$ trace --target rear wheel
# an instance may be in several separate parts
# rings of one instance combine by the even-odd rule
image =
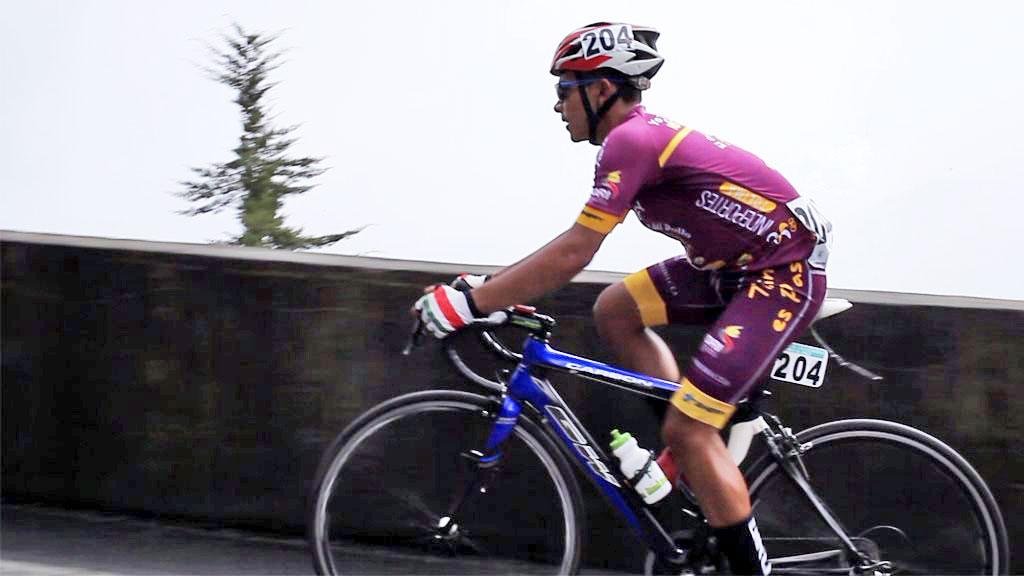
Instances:
[[[502,445],[500,458],[493,462],[480,456],[501,405],[495,399],[456,391],[432,391],[401,396],[377,407],[352,424],[325,453],[315,485],[309,530],[316,570],[322,574],[476,574],[493,572],[531,574],[570,574],[578,569],[583,517],[579,489],[564,457],[538,426],[522,414],[513,434]]]
[[[918,430],[895,423],[872,420],[845,420],[814,427],[796,435],[800,442],[810,448],[801,456],[810,484],[863,556],[849,554],[835,531],[829,527],[778,462],[767,456],[756,463],[747,474],[754,513],[775,573],[850,573],[851,567],[877,563],[879,574],[1006,574],[1008,570],[1008,542],[1001,514],[988,488],[970,464],[944,443]]]

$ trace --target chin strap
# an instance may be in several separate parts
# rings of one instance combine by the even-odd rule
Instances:
[[[621,97],[619,89],[611,96],[606,101],[595,113],[592,109],[584,85],[578,86],[582,103],[588,119],[588,125],[589,129],[588,138],[589,142],[595,145],[600,144],[596,140],[596,133],[598,125],[603,117],[617,100]]]

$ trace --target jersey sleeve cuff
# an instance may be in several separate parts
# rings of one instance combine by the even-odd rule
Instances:
[[[599,210],[590,206],[585,206],[576,221],[578,224],[602,234],[607,234],[618,224],[624,220],[625,214],[618,216]]]

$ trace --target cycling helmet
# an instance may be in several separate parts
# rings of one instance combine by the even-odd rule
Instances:
[[[602,76],[617,84],[628,84],[638,90],[644,90],[650,87],[650,80],[662,66],[664,59],[656,50],[656,42],[660,34],[654,28],[618,23],[598,22],[573,31],[560,42],[551,64],[550,73],[557,76],[566,71]],[[592,108],[583,83],[578,83],[578,88],[589,125],[589,141],[596,146],[596,129],[601,119],[622,94],[619,88],[596,112]]]
[[[588,72],[614,71],[626,78],[639,90],[649,88],[651,78],[656,74],[665,60],[656,50],[656,42],[660,34],[655,28],[618,23],[598,22],[573,31],[560,42],[551,64],[551,74],[558,75],[565,71]]]

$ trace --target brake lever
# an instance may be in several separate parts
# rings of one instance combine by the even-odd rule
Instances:
[[[415,321],[407,344],[402,352],[403,357],[411,354],[412,350],[418,346],[423,333],[424,323],[418,316]]]

